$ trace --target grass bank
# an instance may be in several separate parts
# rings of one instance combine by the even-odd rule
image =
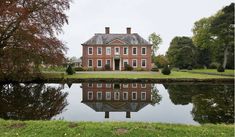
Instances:
[[[76,123],[61,121],[12,121],[0,120],[0,137],[11,137],[15,136],[24,137],[44,137],[48,136],[53,137],[59,137],[63,136],[74,137],[93,137],[91,136],[98,137],[124,136],[133,137],[163,137],[161,136],[168,137],[212,137],[234,137],[234,125],[208,125],[196,126],[188,125],[170,124],[150,123],[128,122],[104,122],[100,123],[96,122],[97,123],[89,122],[80,122]]]
[[[72,75],[68,75],[63,73],[44,73],[45,78],[126,78],[131,79],[144,78],[163,79],[175,78],[174,79],[180,78],[184,78],[201,79],[210,79],[215,78],[213,79],[228,78],[232,78],[234,77],[225,76],[201,74],[197,74],[188,72],[183,72],[171,71],[173,72],[169,75],[164,75],[158,72],[138,72],[132,73],[134,72],[126,73],[120,73],[122,72],[114,73],[116,72],[110,73],[101,72],[81,73],[83,72],[76,74]]]
[[[227,69],[223,72],[219,72],[215,69],[195,69],[191,70],[180,70],[184,72],[189,72],[196,73],[194,72],[201,74],[208,74],[215,75],[230,76],[234,76],[234,70],[229,70]]]

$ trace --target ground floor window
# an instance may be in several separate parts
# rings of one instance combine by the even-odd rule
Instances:
[[[114,100],[119,100],[120,98],[120,93],[118,92],[114,92]]]
[[[93,92],[92,91],[88,91],[88,100],[93,100]]]
[[[137,92],[132,92],[132,100],[137,100]]]
[[[123,63],[124,68],[127,64],[128,66],[128,59],[124,59],[123,62]]]
[[[136,68],[137,66],[137,61],[138,60],[134,59],[132,61],[132,67]]]
[[[106,92],[106,100],[111,100],[111,92]]]
[[[128,92],[123,92],[123,100],[128,100]]]
[[[146,67],[146,59],[142,59],[141,62],[141,67]]]
[[[141,100],[146,100],[146,92],[141,92]]]
[[[102,61],[103,60],[99,59],[97,61],[97,68],[102,68]]]
[[[92,67],[93,65],[93,60],[89,59],[88,62],[88,67]]]
[[[100,91],[98,92],[97,93],[97,100],[102,100],[102,92]]]

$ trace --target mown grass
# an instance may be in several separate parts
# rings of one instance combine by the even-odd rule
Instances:
[[[230,70],[226,69],[225,72],[217,72],[217,70],[215,69],[196,69],[194,70],[189,70],[192,72],[202,72],[210,74],[210,73],[213,74],[219,74],[222,75],[220,74],[224,75],[222,74],[230,75],[234,75],[234,70]]]
[[[128,122],[95,122],[97,123],[91,122],[80,122],[76,123],[61,121],[12,121],[0,120],[0,137],[11,137],[15,136],[24,137],[60,137],[64,136],[73,137],[114,137],[118,136],[137,137],[197,137],[234,137],[234,125],[204,125],[200,126],[186,125],[172,124],[150,123]]]
[[[186,72],[182,72],[172,71],[173,72],[169,75],[164,75],[158,72],[152,73],[154,72],[150,72],[126,73],[119,73],[121,72],[115,73],[81,73],[72,75],[68,75],[63,73],[46,73],[44,74],[45,78],[125,78],[129,79],[146,78],[161,79],[170,78],[174,79],[181,78],[202,79],[213,79],[228,78],[232,78],[234,77],[225,76],[201,74],[198,74]]]

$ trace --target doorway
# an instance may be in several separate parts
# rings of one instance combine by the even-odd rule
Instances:
[[[120,59],[115,59],[115,70],[119,70],[120,66]]]

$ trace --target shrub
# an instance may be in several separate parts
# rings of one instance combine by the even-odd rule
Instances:
[[[212,62],[209,66],[208,68],[211,69],[217,69],[220,65],[220,64],[216,62]]]
[[[104,67],[104,70],[109,71],[111,70],[110,64],[106,64]]]
[[[202,69],[206,68],[202,65],[198,64],[193,67],[195,69]]]
[[[187,70],[192,70],[192,66],[188,66]]]
[[[87,68],[87,71],[91,71],[95,70],[91,67]]]
[[[152,71],[157,72],[159,72],[159,71],[158,67],[154,67],[150,70]]]
[[[140,67],[138,67],[133,70],[137,71],[145,71],[145,69]]]
[[[128,71],[132,71],[133,70],[133,66],[132,68],[129,64],[125,64],[124,69],[124,70]]]
[[[69,75],[73,75],[75,72],[71,66],[70,64],[66,70],[66,73]]]
[[[76,71],[83,71],[85,70],[81,67],[78,67],[73,69]]]
[[[161,73],[162,72],[163,73],[161,74],[168,75],[172,72],[171,71],[168,66],[166,66],[162,69]]]
[[[224,72],[225,71],[222,65],[220,65],[217,69],[218,72]]]

